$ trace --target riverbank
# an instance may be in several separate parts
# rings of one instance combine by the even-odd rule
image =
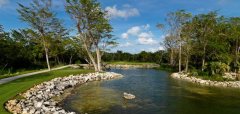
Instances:
[[[194,83],[205,86],[209,86],[220,87],[229,87],[236,88],[240,88],[240,81],[221,81],[223,82],[219,81],[214,81],[201,79],[196,77],[187,75],[188,74],[178,73],[172,73],[170,76],[173,78],[183,80]]]
[[[6,103],[6,107],[10,112],[19,114],[24,113],[52,113],[50,114],[57,113],[61,113],[76,114],[73,112],[67,112],[62,108],[57,106],[58,102],[52,99],[54,97],[60,95],[64,92],[65,89],[73,87],[79,84],[81,84],[92,81],[107,80],[122,77],[122,75],[115,73],[111,72],[107,72],[105,73],[94,73],[82,74],[73,76],[73,75],[67,77],[57,78],[51,80],[47,82],[44,82],[38,85],[37,85],[30,89],[26,92],[20,95],[20,96],[24,98],[20,99],[17,99],[11,100]]]
[[[48,81],[55,78],[60,77],[67,76],[73,74],[73,75],[82,74],[93,72],[92,70],[74,69],[70,68],[66,68],[64,69],[53,71],[48,72],[34,75],[27,77],[25,77],[3,84],[0,85],[0,114],[10,114],[4,107],[4,105],[8,100],[13,99],[19,98],[19,93],[23,93],[24,92],[35,85],[39,84],[43,82]]]

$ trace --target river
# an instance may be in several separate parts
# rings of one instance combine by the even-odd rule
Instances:
[[[114,69],[110,71],[122,74],[125,76],[120,79],[105,81],[96,82],[92,82],[82,85],[76,87],[67,98],[62,101],[61,104],[62,107],[69,111],[74,111],[78,113],[97,114],[240,114],[240,90],[231,88],[221,88],[207,87],[201,86],[187,82],[170,78],[168,72],[151,69]],[[123,98],[123,92],[128,92],[133,94],[137,97],[132,100],[127,100]]]

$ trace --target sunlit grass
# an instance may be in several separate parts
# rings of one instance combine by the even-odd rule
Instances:
[[[67,69],[58,70],[45,73],[37,74],[32,76],[21,78],[5,84],[0,85],[0,103],[1,105],[0,110],[0,114],[8,114],[10,113],[6,111],[4,107],[4,103],[12,98],[16,97],[18,94],[27,90],[33,86],[52,79],[54,78],[67,76],[73,74],[79,74],[92,72],[94,71],[89,70],[75,69],[65,68]]]
[[[34,72],[38,71],[47,70],[47,68],[43,68],[45,69],[19,69],[16,71],[12,73],[8,73],[0,75],[0,79],[11,77],[17,76],[20,75]],[[51,68],[55,68],[60,67],[65,65],[61,64],[59,65],[57,65]]]

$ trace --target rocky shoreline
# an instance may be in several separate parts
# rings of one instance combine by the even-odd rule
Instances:
[[[68,112],[66,111],[62,108],[58,106],[58,101],[55,101],[53,98],[60,95],[64,93],[64,90],[75,86],[79,84],[82,84],[93,81],[108,80],[122,77],[122,75],[120,74],[115,73],[111,72],[100,73],[96,72],[98,73],[93,73],[77,75],[75,76],[71,75],[67,77],[57,78],[51,80],[40,84],[35,86],[27,91],[20,95],[24,98],[22,99],[16,99],[10,100],[6,103],[5,104],[5,108],[10,112],[14,114],[75,114],[75,112]]]
[[[190,82],[205,86],[209,86],[220,87],[229,87],[236,88],[240,88],[240,81],[227,81],[221,82],[217,81],[205,80],[198,78],[197,78],[193,76],[188,76],[187,74],[179,73],[173,73],[170,75],[172,78],[184,80]]]

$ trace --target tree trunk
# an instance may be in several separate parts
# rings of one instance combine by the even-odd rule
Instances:
[[[95,61],[89,49],[88,49],[86,44],[84,42],[84,46],[87,53],[90,59],[90,60],[92,63],[94,67],[95,71],[98,71],[98,69]]]
[[[44,32],[40,30],[40,31],[42,38],[43,46],[45,51],[45,55],[48,68],[49,72],[51,69],[49,62],[48,47],[47,49],[45,38]]]
[[[72,59],[73,55],[71,54],[69,61],[69,64],[72,64]]]
[[[179,72],[181,72],[181,43],[180,41],[179,54]]]
[[[202,71],[204,71],[205,63],[205,57],[206,49],[206,45],[204,45],[204,51],[203,49],[204,52],[202,60]]]
[[[48,68],[49,72],[51,70],[49,62],[48,50],[46,46],[45,47],[45,43],[44,42],[45,55]]]
[[[189,58],[187,54],[186,59],[186,63],[185,70],[186,74],[188,71],[188,67],[189,59],[188,61]]]
[[[238,40],[237,38],[236,42],[235,46],[236,44],[235,55],[235,66],[234,64],[235,69],[235,73],[237,73],[238,68],[237,70],[238,65],[237,62],[238,64],[238,46],[239,48],[238,44]]]
[[[181,34],[181,30],[180,29],[178,33],[179,45],[179,72],[181,72],[181,67],[182,53],[182,43],[181,45],[182,41],[181,43],[182,40],[180,34]]]
[[[98,71],[102,71],[101,64],[101,57],[99,48],[96,46],[96,51],[97,59],[97,63]]]
[[[171,47],[170,59],[170,65],[173,66],[173,53],[174,53],[172,48]]]
[[[58,56],[57,55],[57,60],[58,66],[60,63],[60,61]]]

